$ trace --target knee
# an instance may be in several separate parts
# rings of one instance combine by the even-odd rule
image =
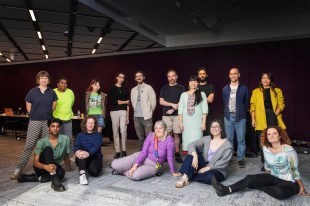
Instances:
[[[102,169],[103,168],[90,167],[88,170],[88,172],[91,176],[96,177],[98,177],[99,176]]]
[[[269,192],[268,194],[275,198],[281,200],[289,197],[291,196],[289,196],[284,192],[282,192],[284,191],[278,188],[276,188],[272,191],[274,192]]]
[[[47,148],[46,146],[42,152],[44,152],[46,154],[53,154],[53,150],[52,149],[50,146],[47,146]]]

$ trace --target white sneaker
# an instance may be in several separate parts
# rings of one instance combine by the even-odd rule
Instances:
[[[83,175],[80,175],[80,184],[83,185],[87,185],[88,183],[88,181],[85,174],[81,174]]]

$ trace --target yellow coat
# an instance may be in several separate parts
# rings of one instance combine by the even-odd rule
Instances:
[[[263,92],[259,89],[261,88],[255,88],[257,89],[253,90],[250,102],[250,112],[255,111],[255,116],[256,126],[255,130],[263,130],[267,128],[266,111],[265,113],[264,101]],[[278,88],[275,88],[276,93],[277,91],[277,95],[275,98],[274,92],[270,89],[271,95],[270,93],[271,98],[272,106],[274,112],[275,112],[277,107],[281,109],[282,112],[284,108],[285,107],[283,93],[282,95],[282,90]],[[282,119],[282,114],[280,113],[277,117],[278,126],[284,129],[286,129],[286,127]]]

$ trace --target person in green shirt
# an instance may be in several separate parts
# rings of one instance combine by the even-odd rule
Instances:
[[[62,185],[60,181],[65,175],[65,171],[60,165],[63,160],[66,166],[66,171],[74,171],[71,167],[69,158],[70,148],[70,139],[65,135],[59,134],[60,128],[62,123],[61,120],[54,118],[48,120],[49,136],[43,138],[38,141],[35,148],[34,155],[35,153],[33,167],[36,174],[26,175],[28,174],[22,174],[17,180],[20,182],[35,182],[39,181],[42,183],[52,181],[51,187],[55,191],[63,192],[67,189]]]

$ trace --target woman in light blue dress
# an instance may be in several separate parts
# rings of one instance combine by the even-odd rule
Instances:
[[[198,85],[198,78],[195,76],[191,76],[189,80],[189,91],[182,93],[180,98],[178,110],[180,127],[182,130],[182,146],[183,152],[188,150],[188,145],[193,142],[199,139],[203,136],[203,132],[206,128],[206,119],[208,111],[208,107],[207,100],[205,93],[200,91]]]

